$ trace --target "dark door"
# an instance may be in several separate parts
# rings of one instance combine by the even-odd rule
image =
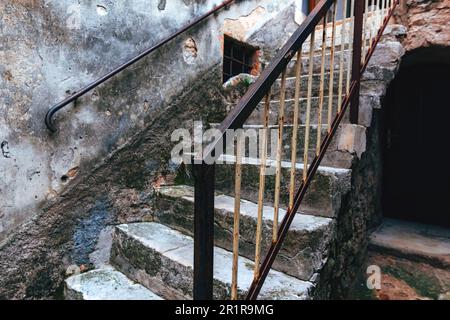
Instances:
[[[449,156],[450,138],[450,68],[446,66],[426,66],[422,67],[412,67],[401,70],[391,86],[387,94],[385,107],[386,113],[386,144],[384,170],[384,180],[383,199],[385,216],[426,223],[444,225],[450,227],[450,160]]]

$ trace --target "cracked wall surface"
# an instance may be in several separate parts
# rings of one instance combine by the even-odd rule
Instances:
[[[59,132],[51,136],[44,126],[43,117],[49,107],[153,44],[188,21],[213,7],[218,1],[164,1],[150,5],[145,1],[82,1],[74,5],[72,1],[8,1],[0,3],[1,20],[0,26],[0,140],[2,145],[0,160],[0,211],[3,217],[0,221],[0,240],[4,239],[16,226],[27,220],[40,205],[58,195],[80,174],[87,174],[96,163],[124,144],[134,134],[145,128],[147,120],[184,87],[206,69],[220,62],[222,25],[225,18],[246,15],[254,9],[256,3],[272,7],[269,11],[282,10],[287,1],[276,1],[279,6],[273,9],[273,2],[263,1],[244,1],[208,21],[208,28],[196,33],[187,46],[171,44],[86,95],[59,113],[56,119]],[[269,16],[260,16],[258,20],[263,21]],[[31,171],[37,174],[26,175]]]
[[[160,50],[99,87],[59,113],[55,121],[60,131],[51,135],[44,125],[43,118],[49,107],[156,42],[221,1],[155,1],[150,4],[145,0],[121,1],[30,1],[4,0],[0,4],[0,143],[0,298],[32,298],[53,296],[68,266],[75,264],[90,264],[89,258],[97,247],[98,236],[111,224],[145,220],[153,185],[159,183],[160,177],[177,168],[169,160],[171,146],[170,133],[181,126],[191,129],[193,120],[222,121],[227,104],[222,91],[221,63],[224,20],[248,16],[256,7],[264,7],[266,14],[259,17],[262,21],[268,21],[289,6],[293,1],[261,1],[251,0],[241,1],[176,39]]]

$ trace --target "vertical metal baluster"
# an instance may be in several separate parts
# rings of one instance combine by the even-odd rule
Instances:
[[[242,165],[243,135],[239,133],[237,137],[236,154],[235,181],[235,191],[234,214],[233,241],[233,256],[232,275],[231,298],[233,300],[237,300],[238,296],[238,270],[239,248],[239,240],[240,234],[239,230],[240,224],[240,213],[241,191]]]
[[[378,30],[380,28],[383,23],[384,17],[384,11],[383,6],[384,0],[378,0],[380,1],[379,6],[379,26]]]
[[[328,107],[327,128],[329,133],[331,130],[331,124],[333,108],[334,88],[334,72],[335,48],[336,26],[337,5],[337,1],[333,6],[332,17],[333,21],[332,22],[332,38],[331,42],[330,63],[330,77],[329,88],[328,97],[329,95]]]
[[[306,120],[305,127],[305,132],[304,155],[304,162],[303,175],[303,179],[305,182],[307,178],[308,164],[309,138],[310,130],[310,115],[311,109],[312,87],[313,74],[314,60],[315,34],[315,28],[311,34],[310,46],[309,61],[308,89],[307,100]]]
[[[369,51],[372,47],[373,39],[374,21],[374,10],[373,12],[374,4],[373,0],[371,0],[371,5],[369,6],[370,12],[368,12],[368,15],[370,15],[369,22],[368,20],[369,36],[369,42],[368,49]]]
[[[297,155],[297,140],[299,120],[299,113],[300,95],[301,83],[302,51],[301,47],[297,53],[297,60],[295,70],[296,83],[295,84],[294,108],[293,121],[293,130],[291,146],[291,159],[290,182],[289,208],[292,208],[294,203],[295,182],[295,178]]]
[[[368,23],[368,8],[369,0],[365,0],[365,9],[363,27],[363,42],[362,59],[362,63],[364,63],[366,55],[366,51],[367,43],[366,34],[367,34],[366,30]]]
[[[276,171],[275,184],[274,207],[273,232],[272,241],[276,243],[278,236],[278,226],[279,208],[280,196],[281,174],[281,165],[283,146],[283,136],[284,118],[285,118],[284,114],[286,95],[286,79],[287,73],[285,68],[282,74],[281,84],[280,101],[279,111],[278,118],[278,136],[276,160]]]
[[[379,18],[378,16],[379,12],[378,7],[379,4],[379,0],[375,0],[374,13],[374,36],[375,38],[377,33],[378,27]]]
[[[389,0],[383,0],[384,2],[384,13],[383,22],[387,17],[389,12],[388,1]]]
[[[343,16],[341,28],[341,38],[340,59],[339,77],[338,96],[338,112],[340,112],[342,106],[341,106],[343,98],[343,90],[344,74],[345,54],[346,32],[346,19],[347,5],[347,1],[343,1]]]
[[[350,18],[349,39],[348,61],[347,70],[346,94],[348,95],[350,90],[351,73],[352,59],[352,50],[354,22],[354,6],[355,0],[351,0]],[[360,1],[362,0],[357,0]]]
[[[255,257],[255,261],[254,276],[258,280],[260,273],[261,247],[262,233],[263,213],[264,203],[265,179],[267,153],[268,133],[269,113],[271,93],[269,92],[265,98],[263,121],[262,144],[260,160],[260,181],[258,199],[258,213],[256,234]]]
[[[320,73],[319,96],[318,119],[317,132],[316,151],[316,155],[319,155],[321,146],[321,135],[323,111],[324,97],[324,80],[325,68],[326,46],[327,24],[326,14],[323,19],[322,45],[321,66]]]

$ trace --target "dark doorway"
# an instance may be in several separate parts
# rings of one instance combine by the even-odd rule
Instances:
[[[384,164],[384,174],[383,207],[385,216],[424,223],[435,224],[450,227],[450,159],[449,155],[450,137],[450,66],[446,64],[427,64],[402,67],[399,73],[388,90],[384,107],[386,130]]]

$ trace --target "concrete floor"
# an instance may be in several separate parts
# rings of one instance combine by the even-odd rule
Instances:
[[[443,228],[436,226],[415,223],[391,219],[384,219],[383,223],[376,231],[372,233],[370,240],[370,248],[375,251],[391,254],[395,256],[407,258],[415,261],[424,262],[439,267],[446,268],[450,268],[450,229]]]
[[[359,278],[349,295],[348,299],[405,300],[450,300],[450,229],[390,219],[385,219],[380,227],[371,234],[368,258]],[[369,266],[379,267],[381,272],[381,288],[372,290],[368,289],[367,284]]]

